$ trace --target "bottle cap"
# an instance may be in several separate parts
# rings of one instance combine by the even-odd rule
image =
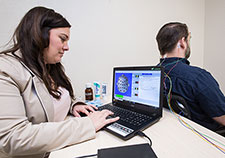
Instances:
[[[92,86],[92,84],[90,83],[86,83],[86,88],[91,88]]]

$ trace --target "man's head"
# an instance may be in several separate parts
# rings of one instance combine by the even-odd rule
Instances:
[[[183,49],[185,54],[185,58],[188,58],[190,55],[190,46],[189,42],[190,36],[187,25],[182,23],[176,22],[171,22],[166,24],[159,30],[159,31],[156,37],[156,39],[158,44],[158,48],[160,52],[161,55],[163,56],[170,53],[175,49]]]

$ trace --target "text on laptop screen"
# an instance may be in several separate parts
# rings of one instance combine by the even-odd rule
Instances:
[[[161,71],[159,70],[130,70],[132,71],[124,70],[122,70],[115,71],[114,86],[114,98],[117,100],[123,101],[123,100],[147,105],[155,107],[159,107],[160,105],[160,91]]]

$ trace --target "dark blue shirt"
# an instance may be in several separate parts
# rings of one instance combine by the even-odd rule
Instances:
[[[165,73],[169,72],[168,76],[172,79],[172,93],[178,94],[182,96],[187,102],[190,108],[192,120],[210,129],[215,131],[220,125],[215,121],[211,118],[220,116],[225,115],[225,96],[221,91],[217,82],[210,73],[205,70],[198,67],[191,66],[189,61],[183,58],[165,58],[160,60],[161,65],[165,68]],[[165,89],[167,94],[170,87],[170,83],[168,77],[165,80]]]

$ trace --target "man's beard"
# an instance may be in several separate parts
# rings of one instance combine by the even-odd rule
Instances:
[[[191,51],[190,48],[189,44],[188,43],[185,53],[185,57],[187,60],[190,56]]]

